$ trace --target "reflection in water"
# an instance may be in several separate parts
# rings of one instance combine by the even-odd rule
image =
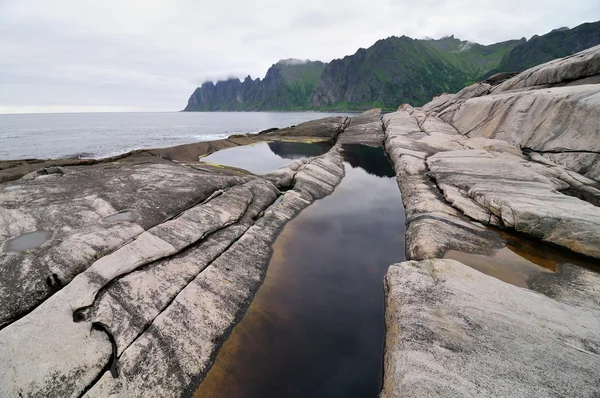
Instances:
[[[389,161],[384,151],[379,147],[373,147],[357,144],[346,144],[342,146],[344,153],[345,160],[354,168],[361,167],[370,174],[380,177],[395,177],[395,173],[393,169],[390,165]]]
[[[273,142],[269,142],[268,145],[272,152],[282,158],[287,159],[295,159],[319,156],[325,154],[333,146],[329,143],[325,142],[308,143],[298,142],[285,142],[275,141]]]
[[[201,162],[206,162],[231,166],[247,170],[255,174],[265,174],[287,165],[291,163],[291,159],[296,159],[319,155],[328,151],[329,145],[322,143],[275,142],[266,143],[236,147],[219,151],[200,159]]]
[[[6,241],[6,245],[5,247],[7,251],[24,251],[36,248],[40,246],[48,240],[52,235],[51,231],[40,230],[34,232],[26,233]]]
[[[346,176],[332,195],[316,202],[287,224],[275,243],[265,282],[258,291],[248,311],[219,352],[215,363],[196,393],[199,397],[377,397],[380,388],[384,327],[383,277],[390,264],[404,260],[404,213],[398,188],[393,178],[378,178],[363,170],[382,170],[380,162],[382,150],[374,151],[369,149],[364,153],[375,153],[374,158],[364,155],[352,158],[360,168],[353,168],[346,162]]]
[[[528,287],[530,282],[540,275],[555,272],[563,264],[572,264],[600,271],[594,260],[584,257],[520,234],[512,234],[506,231],[495,228],[487,227],[487,231],[496,232],[505,243],[505,247],[495,252],[493,256],[478,255],[452,251],[445,253],[444,258],[454,259],[472,267],[482,272],[517,286]]]

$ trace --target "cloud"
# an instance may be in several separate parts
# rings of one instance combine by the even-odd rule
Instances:
[[[295,59],[292,58],[288,59],[283,59],[278,61],[278,63],[285,65],[302,65],[307,63],[311,60],[307,60]]]
[[[268,67],[279,59],[306,59],[327,61],[353,53],[360,47],[368,47],[379,39],[391,36],[436,37],[453,34],[461,39],[484,44],[543,33],[562,26],[573,26],[600,18],[600,4],[595,0],[507,0],[500,4],[495,0],[422,0],[417,2],[402,0],[330,0],[326,2],[311,0],[208,1],[184,0],[0,0],[0,111],[25,109],[70,110],[118,109],[129,110],[178,110],[184,107],[190,94],[200,82],[231,77],[264,77]]]

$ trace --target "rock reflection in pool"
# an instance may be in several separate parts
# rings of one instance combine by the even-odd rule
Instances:
[[[288,142],[275,141],[267,143],[272,152],[283,159],[295,159],[318,156],[322,155],[330,149],[332,145],[326,142],[307,143],[299,142]]]
[[[399,191],[394,178],[378,177],[365,171],[382,170],[382,149],[345,147],[346,158],[355,160],[356,169],[346,162],[346,175],[333,194],[316,202],[287,224],[275,243],[266,278],[245,315],[222,347],[213,366],[194,395],[201,397],[376,397],[380,389],[384,328],[384,308],[382,280],[390,264],[404,260],[404,212]],[[350,152],[361,156],[349,157]]]
[[[359,167],[364,169],[368,173],[380,177],[395,177],[395,171],[391,166],[385,152],[379,147],[373,147],[362,145],[346,144],[342,146],[344,153],[344,159],[354,168]]]
[[[600,271],[594,260],[559,248],[529,237],[490,227],[486,227],[487,230],[497,233],[501,239],[505,241],[505,247],[497,251],[491,256],[471,254],[457,251],[449,251],[445,253],[444,258],[454,259],[472,267],[482,272],[514,285],[522,287],[529,287],[530,282],[540,275],[556,272],[559,266],[563,264],[572,264]]]
[[[251,145],[231,148],[219,151],[200,159],[201,162],[206,162],[225,165],[243,169],[255,174],[265,174],[287,165],[294,159],[316,156],[326,153],[332,145],[320,142],[316,143],[286,142],[267,142]]]

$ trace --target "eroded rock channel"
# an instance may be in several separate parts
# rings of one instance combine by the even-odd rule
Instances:
[[[313,396],[376,397],[381,387],[384,326],[382,279],[390,263],[404,260],[404,213],[394,173],[382,148],[351,144],[343,146],[345,176],[332,194],[312,204],[286,226],[275,242],[266,278],[248,311],[220,351],[215,363],[194,397],[253,397],[276,396],[300,397]]]

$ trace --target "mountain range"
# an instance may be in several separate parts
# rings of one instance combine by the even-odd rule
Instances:
[[[574,28],[560,28],[540,36],[536,35],[528,40],[524,38],[486,45],[466,41],[450,36],[439,39],[413,39],[405,36],[382,39],[366,49],[361,48],[354,54],[326,63],[318,61],[289,59],[279,61],[271,66],[263,79],[247,77],[242,81],[236,78],[223,81],[205,83],[192,94],[184,111],[248,111],[271,110],[323,110],[340,111],[361,110],[377,107],[387,110],[396,109],[400,103],[410,103],[418,107],[443,92],[456,92],[465,86],[500,72],[519,72],[550,60],[572,54],[600,43],[600,22],[582,24]]]

